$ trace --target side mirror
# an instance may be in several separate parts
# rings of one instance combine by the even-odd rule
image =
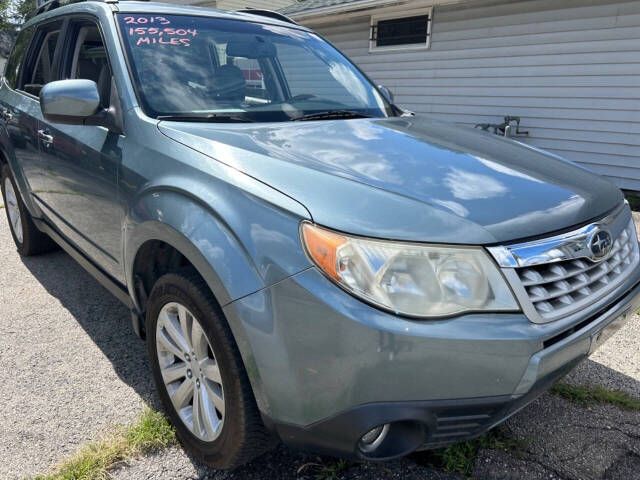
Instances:
[[[121,123],[113,108],[105,109],[100,106],[100,96],[97,85],[94,81],[83,79],[71,79],[51,82],[44,85],[40,92],[40,105],[43,116],[46,120],[55,123],[74,125],[84,125],[103,126],[116,133],[122,133]]]
[[[50,82],[43,86],[40,92],[40,104],[42,113],[45,119],[50,122],[74,125],[84,125],[86,119],[97,113],[100,108],[100,98],[96,82],[89,80],[74,79]]]
[[[380,92],[385,98],[389,103],[394,104],[394,96],[390,89],[382,85],[378,85],[378,88]]]

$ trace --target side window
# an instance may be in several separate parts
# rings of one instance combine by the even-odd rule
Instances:
[[[33,28],[27,28],[19,33],[9,58],[5,67],[5,77],[8,84],[11,88],[15,89],[18,82],[18,77],[20,69],[23,64],[33,32]]]
[[[33,95],[38,96],[43,86],[47,83],[57,79],[57,67],[56,63],[59,55],[59,40],[61,36],[61,21],[44,25],[36,32],[35,39],[32,45],[22,76],[21,81],[17,88]]]
[[[79,23],[71,26],[71,31],[76,33],[72,36],[72,50],[73,54],[65,72],[65,77],[73,79],[86,79],[94,81],[97,85],[103,107],[108,107],[110,99],[112,73],[109,65],[107,53],[99,28],[94,23]]]

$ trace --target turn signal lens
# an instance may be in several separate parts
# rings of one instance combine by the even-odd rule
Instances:
[[[347,243],[348,239],[343,236],[315,226],[311,224],[305,223],[302,228],[304,240],[308,253],[316,263],[321,268],[334,279],[339,281],[340,277],[337,271],[336,254],[337,249],[342,245]]]

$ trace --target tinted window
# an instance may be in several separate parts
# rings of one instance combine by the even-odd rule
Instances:
[[[298,29],[229,19],[172,15],[158,16],[146,14],[118,14],[120,31],[141,103],[150,116],[185,114],[228,116],[254,121],[286,121],[308,114],[347,110],[363,115],[384,117],[391,114],[391,108],[374,87],[345,57],[315,34]]]
[[[28,46],[32,36],[33,28],[27,28],[19,33],[12,51],[5,67],[5,76],[7,82],[11,88],[16,88],[20,68],[24,62],[24,58],[26,54]]]

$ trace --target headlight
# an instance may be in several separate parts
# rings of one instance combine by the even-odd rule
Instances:
[[[409,316],[430,317],[446,316],[467,311],[518,311],[518,306],[502,275],[482,248],[413,244],[353,237],[316,226],[309,223],[303,223],[302,228],[303,241],[308,253],[318,267],[339,285],[356,296],[388,310]]]

